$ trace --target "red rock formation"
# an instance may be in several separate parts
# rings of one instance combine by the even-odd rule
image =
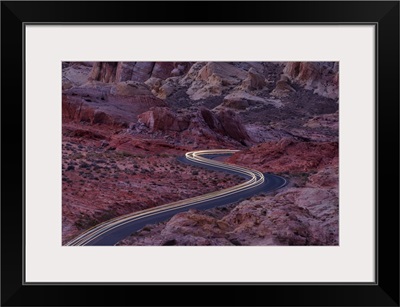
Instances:
[[[203,128],[207,128],[211,131],[208,134],[211,139],[212,132],[220,135],[227,136],[240,143],[243,145],[248,146],[252,141],[248,133],[241,120],[240,116],[231,110],[227,109],[223,109],[215,113],[214,113],[207,109],[202,108],[198,114],[199,115],[195,118],[200,117],[200,121],[203,125],[202,130],[204,134],[208,130]]]
[[[200,111],[200,115],[209,128],[214,131],[218,133],[223,134],[225,133],[224,129],[221,123],[217,117],[209,110],[205,108],[202,108]]]
[[[217,114],[218,121],[220,122],[223,129],[226,135],[236,140],[244,145],[250,145],[251,139],[246,130],[243,124],[239,115],[233,111],[228,109],[221,109]]]
[[[94,83],[89,83],[84,86],[72,88],[64,92],[62,99],[62,108],[63,120],[68,121],[84,121],[92,124],[111,123],[128,126],[131,123],[137,121],[137,116],[153,107],[162,107],[166,106],[164,101],[154,96],[146,86],[136,82],[131,81],[127,82],[122,82],[115,84],[109,84],[96,82]]]
[[[174,131],[181,132],[187,130],[186,136],[192,139],[198,136],[202,136],[206,138],[205,141],[216,140],[220,139],[220,136],[227,136],[232,139],[239,142],[244,145],[250,145],[251,139],[239,116],[233,111],[224,109],[214,114],[214,113],[207,109],[203,108],[194,116],[184,115],[179,115],[167,108],[162,108],[153,108],[149,111],[143,113],[138,116],[139,122],[144,124],[151,129],[152,132],[157,131]]]
[[[153,131],[159,130],[164,131],[181,131],[186,130],[189,126],[190,119],[186,116],[179,116],[169,109],[167,108],[156,107],[138,116],[139,122],[143,123]]]
[[[263,143],[246,150],[236,153],[229,158],[230,162],[251,167],[255,167],[261,171],[266,172],[275,172],[279,173],[286,172],[308,172],[317,170],[330,165],[337,165],[338,157],[338,142],[299,142],[288,139],[284,139],[278,142],[274,141]]]

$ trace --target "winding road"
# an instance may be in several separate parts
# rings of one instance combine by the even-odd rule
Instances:
[[[258,171],[213,160],[213,158],[223,155],[230,155],[238,150],[219,149],[221,150],[206,150],[189,152],[183,157],[179,158],[180,161],[186,163],[213,170],[221,171],[242,176],[248,180],[238,185],[225,189],[155,207],[125,215],[115,218],[97,225],[81,234],[66,244],[68,246],[91,246],[95,245],[100,246],[107,246],[114,245],[132,233],[141,229],[146,225],[165,221],[180,212],[186,211],[192,208],[203,210],[212,208],[237,202],[262,192],[270,192],[278,189],[287,184],[285,178],[270,174],[264,174]]]

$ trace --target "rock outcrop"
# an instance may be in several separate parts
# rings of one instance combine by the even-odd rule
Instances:
[[[177,91],[179,87],[178,83],[180,79],[177,77],[172,77],[168,78],[165,80],[163,80],[159,78],[151,77],[145,83],[151,90],[154,95],[161,99],[165,99]]]
[[[218,111],[216,115],[227,136],[228,136],[246,146],[250,145],[251,139],[246,129],[243,124],[239,115],[231,110],[227,109]]]
[[[197,65],[193,70],[189,71],[189,75],[183,80],[183,84],[189,81],[190,85],[187,91],[187,93],[192,100],[196,100],[205,99],[212,96],[218,96],[238,85],[247,77],[247,72],[228,63],[224,62],[208,62],[207,64],[201,67]],[[190,75],[194,78],[192,80],[188,80]],[[200,68],[197,73],[195,73],[197,68]]]
[[[126,126],[137,121],[137,116],[153,107],[165,107],[166,105],[164,101],[154,96],[146,85],[137,82],[131,81],[115,83],[105,83],[97,81],[92,81],[81,86],[72,88],[63,92],[62,102],[63,120],[68,121],[79,121],[95,124],[105,123]]]
[[[258,90],[262,89],[266,86],[266,82],[265,77],[260,74],[252,67],[248,70],[248,75],[246,79],[242,81],[242,87],[243,89],[252,91],[253,90]]]
[[[180,116],[175,113],[167,108],[156,107],[138,116],[139,122],[144,124],[149,127],[151,131],[158,131],[156,130],[165,131],[181,131],[185,130],[189,127],[190,119],[186,116]]]
[[[289,79],[284,75],[282,75],[280,80],[276,82],[276,86],[275,87],[271,93],[272,96],[280,98],[289,96],[290,93],[296,92],[296,91],[289,83]]]
[[[64,90],[71,89],[69,88],[80,86],[87,82],[91,71],[91,68],[85,63],[78,62],[76,63],[69,63],[69,65],[66,65],[62,70],[62,89]]]
[[[99,81],[105,83],[111,83],[116,81],[116,74],[117,70],[118,62],[95,62],[94,61],[92,70],[89,77],[89,81]]]
[[[90,74],[89,80],[100,81],[106,83],[129,81],[145,82],[147,80],[152,77],[156,78],[165,79],[172,76],[180,76],[186,73],[191,66],[191,62],[94,62],[92,70]]]
[[[247,146],[251,144],[252,140],[241,120],[240,116],[231,110],[227,109],[223,109],[216,112],[215,113],[203,107],[196,115],[182,114],[178,114],[167,108],[158,108],[156,107],[138,116],[139,123],[146,125],[150,130],[151,132],[160,131],[166,132],[171,131],[181,132],[187,130],[185,135],[188,137],[193,138],[197,135],[205,137],[205,141],[208,139],[218,139],[222,136],[225,136]]]
[[[200,113],[200,116],[208,127],[213,131],[214,131],[220,134],[225,134],[225,132],[224,128],[218,118],[213,112],[208,109],[204,108],[202,108],[199,113]]]
[[[311,90],[316,94],[333,99],[338,99],[339,95],[338,87],[339,83],[339,67],[338,62],[331,63],[317,62],[288,62],[283,71],[283,72],[295,82],[302,86],[306,89]]]
[[[250,145],[252,141],[246,129],[241,120],[240,116],[233,111],[228,109],[223,109],[214,113],[207,109],[204,108],[200,110],[200,115],[208,127],[213,131],[220,134],[225,135],[233,139],[246,146]]]

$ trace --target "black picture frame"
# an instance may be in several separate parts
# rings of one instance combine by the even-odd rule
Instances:
[[[329,1],[233,2],[140,2],[124,1],[120,2],[44,1],[2,1],[1,6],[1,199],[1,306],[10,306],[212,306],[399,306],[399,1],[359,1],[333,2]],[[24,25],[31,22],[47,24],[92,23],[131,23],[202,24],[206,23],[231,25],[238,24],[374,24],[376,31],[376,209],[376,282],[365,284],[340,283],[334,284],[241,283],[223,284],[216,283],[134,284],[28,284],[24,283],[23,243],[24,168],[24,48]]]

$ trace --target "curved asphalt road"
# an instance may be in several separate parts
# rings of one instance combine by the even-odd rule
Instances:
[[[146,225],[156,223],[167,220],[177,213],[185,211],[191,208],[202,210],[208,209],[237,202],[262,192],[269,192],[280,188],[287,184],[285,178],[270,174],[263,174],[257,171],[234,165],[226,164],[212,159],[218,156],[231,154],[237,150],[205,150],[186,153],[185,157],[178,158],[182,162],[203,167],[211,170],[222,171],[244,177],[247,181],[233,187],[191,198],[152,208],[115,218],[97,225],[81,234],[66,244],[69,246],[95,245],[102,246],[107,246],[114,245],[132,233],[141,229]]]

